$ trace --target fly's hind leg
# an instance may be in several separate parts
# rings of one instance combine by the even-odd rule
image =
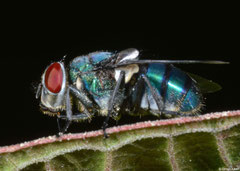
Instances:
[[[103,129],[104,137],[107,138],[108,138],[108,136],[106,132],[106,127],[107,129],[109,119],[112,113],[114,104],[115,101],[117,96],[116,96],[118,91],[119,91],[120,86],[122,82],[123,79],[124,81],[125,73],[126,72],[122,71],[120,73],[119,79],[118,77],[117,83],[111,96],[108,103],[108,112],[107,117],[106,117],[102,127]]]
[[[152,95],[157,105],[159,111],[159,115],[164,114],[179,116],[185,116],[183,117],[190,116],[196,116],[196,114],[188,114],[182,113],[179,111],[171,111],[165,110],[165,108],[164,103],[160,103],[163,102],[162,98],[157,91],[151,84],[149,80],[145,74],[144,73],[142,77],[146,84],[149,88]]]
[[[142,77],[146,84],[149,88],[152,95],[157,105],[158,109],[160,113],[161,116],[161,112],[162,113],[164,109],[164,105],[162,105],[163,100],[162,99],[162,98],[157,91],[151,84],[149,80],[145,74],[143,74]]]

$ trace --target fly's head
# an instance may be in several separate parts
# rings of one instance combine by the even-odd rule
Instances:
[[[43,113],[51,115],[55,115],[57,114],[65,108],[65,94],[67,85],[65,67],[64,69],[64,64],[61,62],[54,62],[49,65],[44,72],[42,76],[42,80],[39,86],[36,94],[36,98],[40,97],[41,101],[40,102],[40,106]]]

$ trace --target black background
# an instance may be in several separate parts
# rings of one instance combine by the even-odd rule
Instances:
[[[27,23],[18,22],[5,27],[1,40],[1,65],[0,69],[1,77],[0,146],[13,144],[55,134],[58,133],[56,119],[42,114],[39,109],[39,101],[35,99],[35,91],[33,87],[39,83],[41,75],[45,69],[51,62],[60,60],[64,55],[68,55],[66,62],[75,56],[99,50],[116,51],[132,47],[139,49],[141,53],[141,58],[156,59],[179,59],[218,60],[229,61],[230,65],[177,65],[185,71],[191,72],[212,80],[220,84],[223,88],[222,90],[213,94],[206,95],[206,108],[203,113],[210,112],[232,110],[240,109],[239,96],[239,59],[240,55],[239,50],[239,40],[238,31],[235,26],[228,24],[226,28],[221,25],[213,25],[213,27],[208,24],[201,28],[197,25],[186,26],[181,23],[177,24],[171,29],[158,29],[149,24],[136,23],[130,26],[125,24],[125,30],[115,29],[120,25],[117,23],[106,26],[106,23],[87,26],[83,24],[67,24],[63,22],[59,25],[50,26],[49,24],[28,21]],[[80,132],[86,129],[92,130],[101,128],[102,118],[97,118],[91,123],[74,124],[77,130]],[[123,117],[121,124],[125,122]]]

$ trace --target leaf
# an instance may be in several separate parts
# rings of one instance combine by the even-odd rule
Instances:
[[[236,170],[240,169],[240,111],[230,111],[228,112],[214,113],[193,117],[187,117],[136,123],[136,124],[120,126],[107,129],[107,131],[110,135],[110,138],[104,140],[102,130],[76,134],[67,134],[57,138],[54,136],[47,137],[24,143],[0,148],[0,170],[83,170],[98,170],[96,171],[106,170],[166,170],[225,170],[229,169]]]

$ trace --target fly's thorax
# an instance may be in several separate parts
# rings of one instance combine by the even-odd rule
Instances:
[[[86,74],[92,71],[96,63],[97,63],[103,60],[110,58],[113,54],[109,52],[95,52],[87,55],[81,56],[79,56],[75,58],[70,62],[69,69],[70,78],[72,82],[75,82],[80,72],[81,73]]]
[[[61,110],[65,108],[65,99],[67,83],[66,78],[66,74],[64,66],[64,64],[60,62],[56,62],[51,64],[50,64],[44,72],[42,76],[42,82],[41,99],[41,103],[43,106],[51,111],[57,111]]]

